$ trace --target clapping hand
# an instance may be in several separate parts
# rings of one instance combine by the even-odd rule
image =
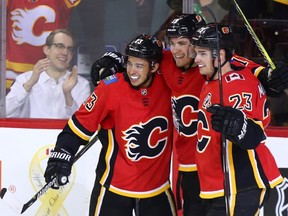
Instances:
[[[64,82],[62,87],[63,89],[64,94],[66,93],[70,93],[77,83],[78,81],[78,69],[76,65],[74,66],[73,67],[71,73],[68,75],[67,76]]]

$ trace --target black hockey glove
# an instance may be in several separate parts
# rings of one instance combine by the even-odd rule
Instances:
[[[122,72],[125,70],[124,65],[124,59],[121,53],[115,52],[106,52],[102,57],[94,62],[92,66],[90,74],[92,82],[96,87],[99,83],[99,81],[106,77],[114,74],[118,72]]]
[[[288,66],[283,64],[278,63],[280,64],[277,64],[275,69],[273,70],[269,67],[264,68],[260,73],[257,78],[259,79],[265,90],[267,94],[267,96],[273,97],[277,97],[281,96],[284,92],[285,89],[288,88]]]
[[[68,177],[69,177],[71,173],[72,163],[73,165],[74,156],[68,151],[62,148],[59,148],[55,147],[55,148],[51,153],[50,157],[47,163],[46,171],[45,171],[44,175],[46,183],[50,182],[52,179],[56,177],[57,179],[56,183],[51,187],[54,189],[59,189],[59,187],[68,183]]]
[[[274,89],[279,92],[283,92],[287,87],[288,89],[288,66],[281,64],[283,65],[278,64],[276,68],[271,72],[271,76],[269,80],[268,78],[268,83],[270,88]]]
[[[226,136],[226,138],[236,144],[240,145],[240,144],[244,137],[247,131],[247,122],[246,115],[241,111],[227,106],[211,105],[207,110],[207,111],[212,113],[211,119],[212,127],[215,131],[222,133]]]

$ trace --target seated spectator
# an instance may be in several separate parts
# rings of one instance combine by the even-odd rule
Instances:
[[[8,93],[11,86],[19,74],[32,70],[34,65],[36,64],[38,60],[44,58],[45,56],[42,50],[47,37],[53,30],[61,28],[66,28],[70,22],[71,13],[80,5],[85,5],[86,3],[80,0],[46,0],[38,1],[34,0],[24,1],[10,1],[6,1],[6,80],[6,92]],[[3,13],[2,20],[4,17]]]
[[[33,70],[17,76],[15,81],[6,97],[6,116],[9,118],[53,118],[68,119],[88,97],[91,91],[89,81],[78,75],[78,71],[76,66],[73,67],[72,71],[68,71],[68,67],[73,57],[73,52],[74,40],[72,35],[67,29],[58,29],[48,34],[43,51],[46,56],[46,58],[39,60],[34,66]]]

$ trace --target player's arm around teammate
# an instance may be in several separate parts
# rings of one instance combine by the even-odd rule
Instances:
[[[268,124],[270,120],[270,115],[267,103],[265,91],[260,83],[251,72],[250,68],[242,68],[238,70],[232,69],[230,61],[235,49],[234,37],[231,28],[228,26],[210,24],[199,29],[193,37],[193,43],[197,54],[195,60],[199,67],[200,73],[205,76],[207,80],[203,87],[200,97],[198,119],[198,138],[196,158],[201,189],[200,196],[205,199],[209,200],[210,206],[208,216],[218,216],[226,214],[224,194],[224,190],[229,189],[229,209],[230,215],[255,215],[259,214],[260,209],[265,203],[265,195],[269,189],[274,187],[283,180],[273,156],[269,150],[265,145],[266,137],[264,129]],[[222,164],[223,155],[224,153],[228,163],[227,167],[229,184],[224,189],[224,176]],[[222,136],[225,136],[225,152],[222,151]],[[220,88],[219,79],[220,73],[222,82]],[[221,73],[217,71],[221,69]]]

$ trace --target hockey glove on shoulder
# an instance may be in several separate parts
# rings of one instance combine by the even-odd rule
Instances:
[[[236,144],[240,145],[241,142],[246,134],[247,130],[247,122],[246,115],[241,111],[228,106],[212,105],[207,110],[207,111],[212,113],[211,119],[212,127],[215,131],[219,132],[225,135],[227,139],[231,141]]]
[[[263,86],[268,96],[273,97],[278,97],[283,94],[284,90],[288,87],[288,65],[280,64],[281,63],[277,64],[275,69],[273,70],[269,67],[264,68],[260,73],[258,76],[258,78]]]
[[[102,57],[94,62],[92,66],[90,74],[91,76],[92,83],[96,86],[98,85],[100,80],[104,79],[106,77],[114,74],[118,72],[122,72],[125,70],[124,65],[124,59],[121,53],[117,52],[106,52]]]
[[[269,80],[268,78],[268,83],[270,88],[274,89],[279,92],[283,92],[286,88],[288,88],[288,65],[278,64],[276,68],[271,72],[271,76]]]
[[[71,172],[72,165],[74,160],[74,156],[68,151],[63,148],[59,148],[55,147],[55,148],[51,153],[50,157],[48,160],[46,170],[44,174],[45,180],[47,184],[49,182],[56,177],[56,183],[51,187],[54,189],[59,189],[59,187],[68,183],[68,177],[70,176]]]

